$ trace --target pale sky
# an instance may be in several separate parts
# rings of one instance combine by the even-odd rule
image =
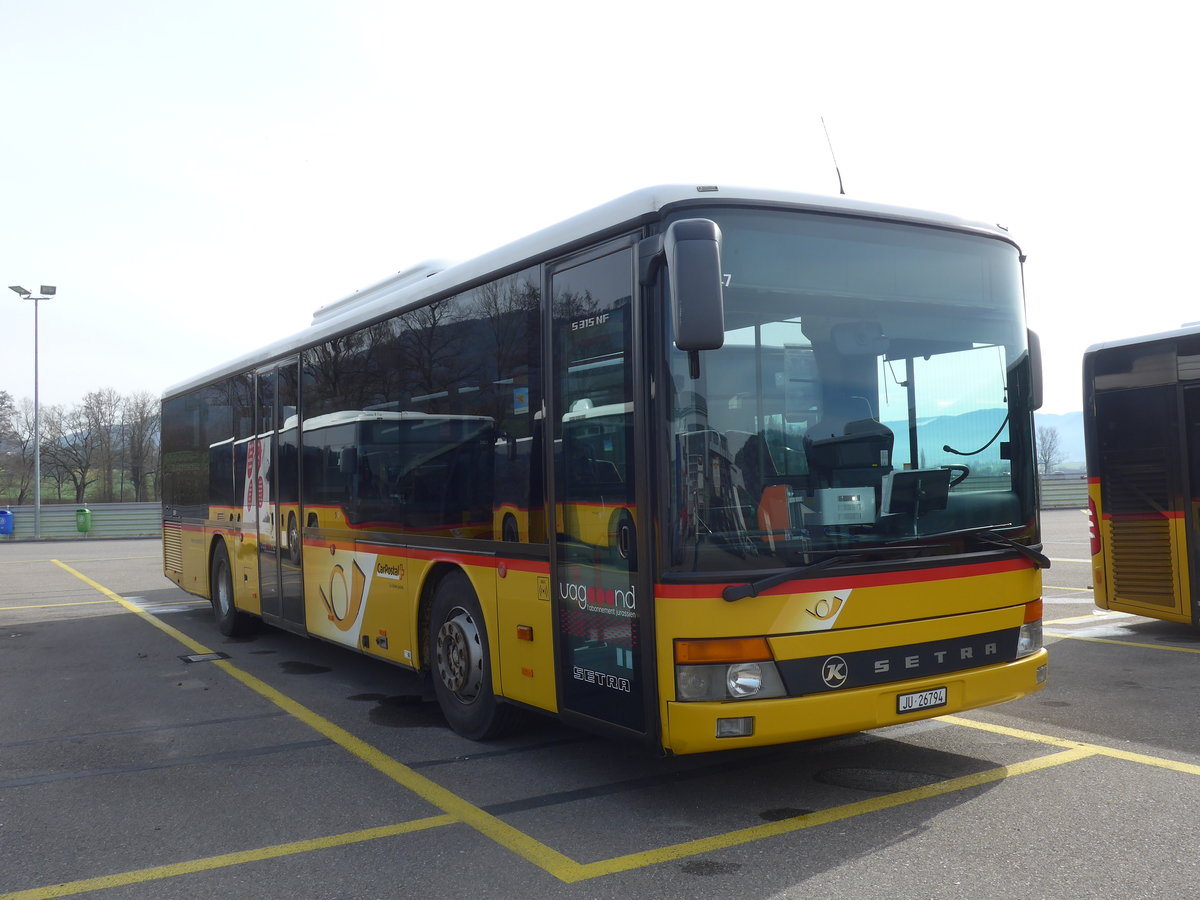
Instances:
[[[1047,413],[1081,409],[1080,359],[1092,342],[1171,329],[1200,317],[1190,270],[1199,185],[1195,35],[1180,4],[916,3],[607,0],[603,3],[338,0],[0,0],[0,279],[4,285],[57,285],[58,296],[40,304],[40,393],[43,404],[75,403],[96,387],[153,392],[306,327],[314,309],[427,258],[466,259],[635,189],[659,183],[729,184],[833,194],[839,189],[821,120],[825,117],[848,196],[947,212],[1006,226],[1026,251],[1027,318],[1044,342]],[[33,394],[33,304],[4,289],[0,302],[0,387],[19,399]]]

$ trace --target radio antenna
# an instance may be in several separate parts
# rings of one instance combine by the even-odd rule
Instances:
[[[845,192],[840,171],[837,162],[829,132],[823,116],[822,115],[821,120],[826,135],[827,141],[833,161],[839,184],[839,193],[844,196]]]

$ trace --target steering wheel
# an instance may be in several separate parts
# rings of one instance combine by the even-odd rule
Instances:
[[[951,470],[952,476],[948,486],[952,488],[956,486],[966,479],[970,475],[970,470],[968,466],[960,464],[941,465],[940,468]],[[957,477],[953,476],[957,473]]]

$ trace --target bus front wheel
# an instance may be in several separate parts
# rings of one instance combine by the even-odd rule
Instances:
[[[497,701],[492,686],[490,653],[486,629],[480,605],[468,578],[461,572],[453,572],[442,579],[435,591],[431,613],[429,643],[429,657],[434,691],[443,714],[454,731],[472,740],[483,740],[500,736],[513,725],[515,709]]]

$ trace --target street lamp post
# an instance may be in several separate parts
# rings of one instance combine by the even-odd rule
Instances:
[[[33,479],[34,493],[34,540],[41,539],[41,482],[40,459],[40,407],[38,385],[38,302],[56,295],[56,286],[41,285],[39,296],[33,296],[32,292],[20,286],[10,286],[10,290],[16,292],[24,299],[32,299],[34,303],[34,475]]]

